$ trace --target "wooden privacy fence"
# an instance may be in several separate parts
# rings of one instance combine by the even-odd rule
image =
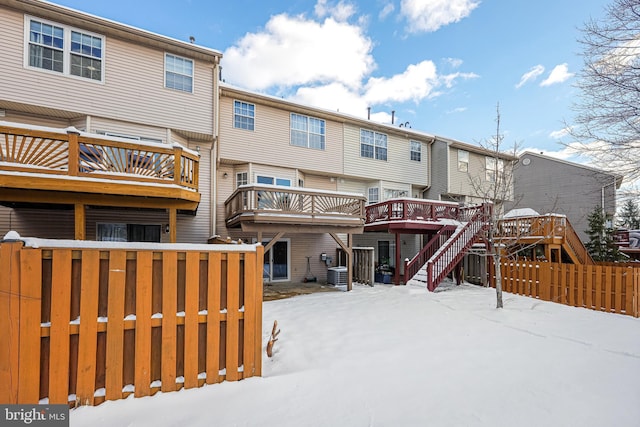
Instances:
[[[630,315],[636,317],[640,317],[640,268],[626,265],[621,266],[607,265],[582,265],[541,262],[511,261],[501,263],[502,283],[503,291],[579,307],[583,307],[595,310]],[[495,274],[493,278],[492,285],[495,286]]]
[[[137,397],[151,395],[160,390],[164,392],[261,375],[262,277],[263,247],[258,245],[217,245],[123,244],[107,247],[98,242],[58,241],[27,239],[21,241],[0,243],[0,403],[39,403],[81,405],[98,404],[105,400],[120,399],[132,394]]]

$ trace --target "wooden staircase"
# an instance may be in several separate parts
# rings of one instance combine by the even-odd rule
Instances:
[[[433,292],[441,282],[455,267],[462,259],[469,249],[478,238],[488,227],[492,209],[492,205],[488,203],[460,209],[456,223],[442,228],[422,249],[414,258],[405,265],[405,278],[426,283],[429,290]]]

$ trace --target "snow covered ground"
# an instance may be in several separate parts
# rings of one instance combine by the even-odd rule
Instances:
[[[135,399],[131,398],[71,411],[71,426],[403,426],[640,426],[640,319],[580,309],[504,293],[505,309],[495,310],[495,290],[466,284],[458,287],[446,282],[433,294],[423,287],[378,285],[373,288],[355,285],[353,292],[313,294],[264,303],[264,345],[276,319],[281,330],[273,358],[263,357],[263,377]]]

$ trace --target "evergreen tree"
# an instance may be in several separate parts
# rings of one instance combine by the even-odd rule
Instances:
[[[632,199],[628,199],[625,203],[621,209],[618,222],[619,226],[628,228],[629,229],[640,229],[640,210],[637,205]]]
[[[614,242],[613,229],[606,227],[606,218],[600,206],[596,206],[592,212],[588,215],[588,224],[589,228],[586,231],[589,237],[589,242],[585,245],[588,251],[594,261],[618,261],[622,258]]]

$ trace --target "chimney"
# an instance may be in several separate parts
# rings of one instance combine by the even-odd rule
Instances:
[[[395,119],[395,110],[392,110],[391,115],[391,123],[393,126]]]

